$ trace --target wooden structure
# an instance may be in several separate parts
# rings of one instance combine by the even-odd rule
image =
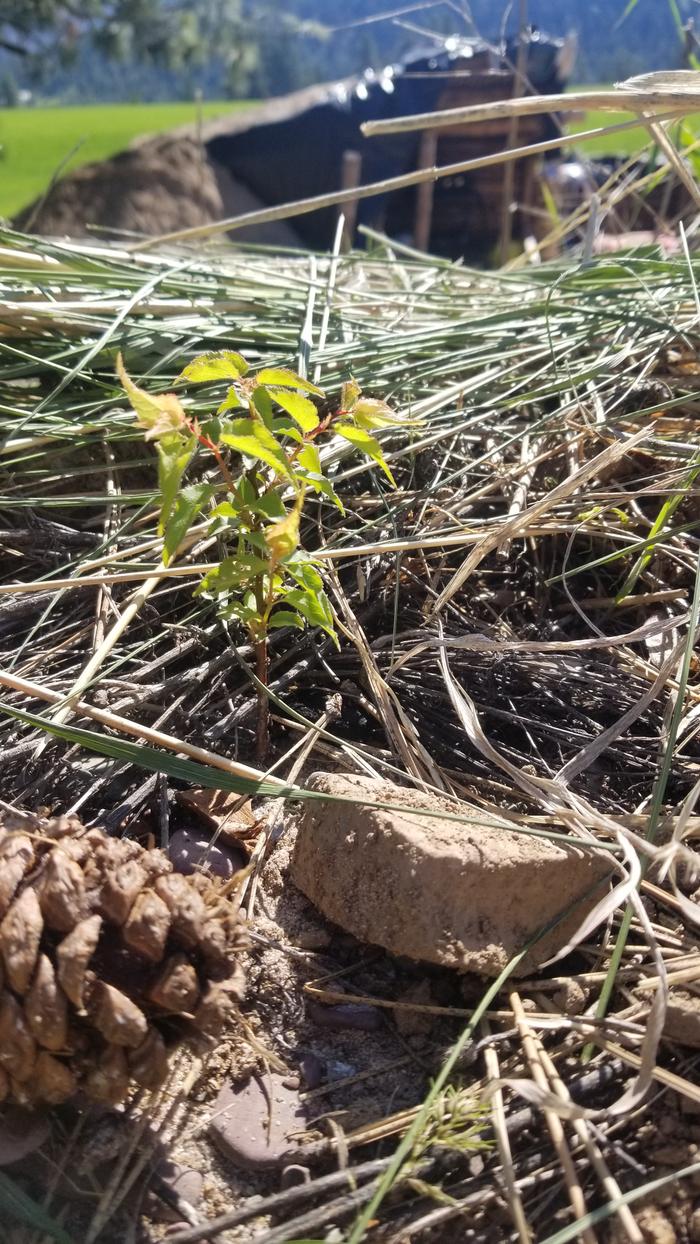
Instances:
[[[407,133],[366,139],[360,130],[363,122],[506,98],[529,89],[541,94],[563,89],[560,67],[563,41],[546,40],[530,31],[519,51],[514,45],[497,53],[482,42],[447,40],[444,49],[416,55],[402,65],[303,90],[204,124],[185,126],[160,136],[142,139],[115,157],[66,175],[41,201],[22,212],[15,223],[39,233],[80,235],[95,225],[119,235],[125,232],[154,234],[243,214],[249,211],[399,176],[416,169],[462,161],[503,150],[513,136],[508,121],[495,121],[421,134]],[[499,165],[388,194],[359,200],[346,206],[345,245],[358,242],[357,226],[366,225],[436,254],[485,264],[494,259],[504,210],[504,171]],[[259,230],[236,232],[236,240],[328,249],[336,231],[337,211],[331,207]],[[536,231],[539,185],[537,156],[520,159],[512,170],[513,215],[508,233],[518,240]],[[556,122],[546,115],[521,120],[518,145],[557,135]],[[520,82],[514,70],[515,61],[524,67]]]

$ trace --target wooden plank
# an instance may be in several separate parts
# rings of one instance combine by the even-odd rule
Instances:
[[[424,182],[418,186],[416,197],[416,206],[414,228],[414,245],[416,249],[425,251],[429,249],[432,220],[434,189],[434,182],[430,180]],[[438,137],[438,131],[430,130],[422,133],[417,160],[417,168],[424,169],[432,167],[436,164]]]
[[[353,190],[359,186],[361,178],[362,158],[360,153],[351,149],[347,149],[343,152],[341,167],[341,190],[344,192]],[[340,250],[346,251],[351,250],[355,234],[358,206],[358,198],[350,198],[343,204],[344,224]]]

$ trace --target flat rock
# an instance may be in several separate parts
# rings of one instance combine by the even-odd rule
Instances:
[[[168,844],[168,854],[176,872],[189,876],[202,869],[220,878],[228,880],[245,865],[245,858],[242,853],[223,843],[212,842],[211,837],[197,828],[190,829],[180,828],[173,833]]]
[[[259,1080],[255,1076],[241,1086],[224,1086],[220,1092],[214,1107],[209,1132],[212,1140],[222,1152],[239,1167],[256,1170],[279,1166],[294,1161],[294,1150],[299,1142],[295,1138],[304,1133],[307,1127],[307,1111],[299,1097],[299,1090],[284,1086],[285,1077],[273,1073]]]
[[[314,800],[306,802],[292,861],[292,880],[326,917],[361,940],[382,946],[393,954],[494,977],[538,930],[579,899],[575,911],[539,940],[519,966],[517,975],[527,975],[562,947],[602,895],[610,868],[604,855],[506,829],[495,818],[474,806],[474,822],[461,822],[420,815],[424,809],[455,814],[455,805],[444,799],[362,776],[316,773],[306,784],[310,789],[339,798],[398,804],[400,811],[390,811],[354,804]]]
[[[700,1049],[700,996],[696,995],[684,990],[674,988],[670,992],[668,1000],[664,1029],[664,1036],[683,1045]]]

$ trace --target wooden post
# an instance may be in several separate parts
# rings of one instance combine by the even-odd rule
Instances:
[[[508,262],[512,232],[513,218],[512,207],[515,184],[516,165],[512,162],[504,167],[500,239],[499,246],[500,264],[504,266]],[[525,33],[527,22],[527,0],[520,0],[519,15],[519,38],[516,61],[513,90],[513,98],[527,93],[523,88],[527,46],[525,40]],[[506,151],[517,147],[518,129],[518,116],[514,114],[510,120]]]
[[[359,186],[361,177],[362,158],[359,152],[351,149],[343,151],[341,169],[341,191],[351,190]],[[349,251],[352,247],[355,233],[358,205],[358,199],[350,198],[339,210],[339,215],[344,213],[344,224],[341,245],[341,251]]]
[[[429,247],[432,222],[432,217],[434,190],[434,182],[430,180],[420,184],[417,189],[414,228],[414,245],[417,250],[427,251]],[[438,129],[428,129],[422,133],[418,151],[417,168],[422,169],[433,167],[436,163],[438,136]]]

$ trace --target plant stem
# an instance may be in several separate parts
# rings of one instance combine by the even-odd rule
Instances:
[[[259,682],[264,685],[258,689],[258,708],[256,728],[256,759],[260,764],[266,760],[269,742],[269,702],[266,690],[268,678],[268,649],[267,636],[255,643],[256,673]]]
[[[269,740],[269,703],[266,691],[268,679],[268,657],[267,622],[264,580],[260,575],[255,578],[253,587],[258,615],[258,626],[253,636],[256,662],[256,674],[260,684],[258,688],[258,710],[256,728],[256,758],[259,763],[263,763],[267,755]]]

